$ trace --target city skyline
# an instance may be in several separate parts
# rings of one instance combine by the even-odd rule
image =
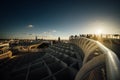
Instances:
[[[69,0],[50,0],[30,1],[24,0],[26,1],[17,1],[3,0],[5,1],[1,1],[0,6],[1,13],[0,14],[0,38],[23,38],[34,39],[36,35],[39,38],[58,39],[56,38],[60,37],[64,39],[68,39],[70,35],[87,34],[95,34],[98,32],[100,32],[104,34],[109,34],[116,33],[120,34],[120,29],[119,31],[120,25],[120,2],[117,0],[109,0],[111,1],[105,0],[93,0],[89,1]]]

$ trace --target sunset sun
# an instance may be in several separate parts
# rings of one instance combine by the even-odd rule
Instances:
[[[97,29],[96,32],[96,34],[102,34],[103,30],[102,32],[102,29]]]

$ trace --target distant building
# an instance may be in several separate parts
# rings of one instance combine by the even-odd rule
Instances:
[[[58,37],[58,42],[60,42],[60,37]]]
[[[38,40],[36,35],[35,38],[36,42]]]

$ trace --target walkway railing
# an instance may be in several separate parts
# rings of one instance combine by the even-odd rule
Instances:
[[[87,38],[81,37],[72,37],[71,39],[70,37],[70,42],[75,44],[77,45],[83,50],[84,54],[83,66],[78,73],[75,79],[76,80],[82,80],[86,73],[88,73],[85,71],[89,71],[95,68],[97,67],[95,66],[99,66],[99,65],[104,63],[105,64],[106,72],[107,80],[120,80],[120,62],[118,58],[114,52],[109,49],[99,42],[97,41],[92,40]],[[88,66],[86,69],[86,65]]]
[[[12,56],[12,52],[10,51],[8,51],[2,54],[0,54],[0,61],[1,59],[10,58]]]

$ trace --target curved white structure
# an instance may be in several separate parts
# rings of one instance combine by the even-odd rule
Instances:
[[[83,65],[79,72],[77,74],[75,80],[81,80],[85,79],[86,74],[87,74],[95,69],[100,66],[104,65],[106,70],[106,74],[107,80],[120,80],[120,63],[118,58],[114,52],[107,48],[99,42],[97,41],[92,40],[87,38],[81,37],[72,37],[71,39],[70,37],[70,42],[75,44],[79,46],[83,51],[84,52],[84,56]],[[91,80],[90,78],[89,80]]]

